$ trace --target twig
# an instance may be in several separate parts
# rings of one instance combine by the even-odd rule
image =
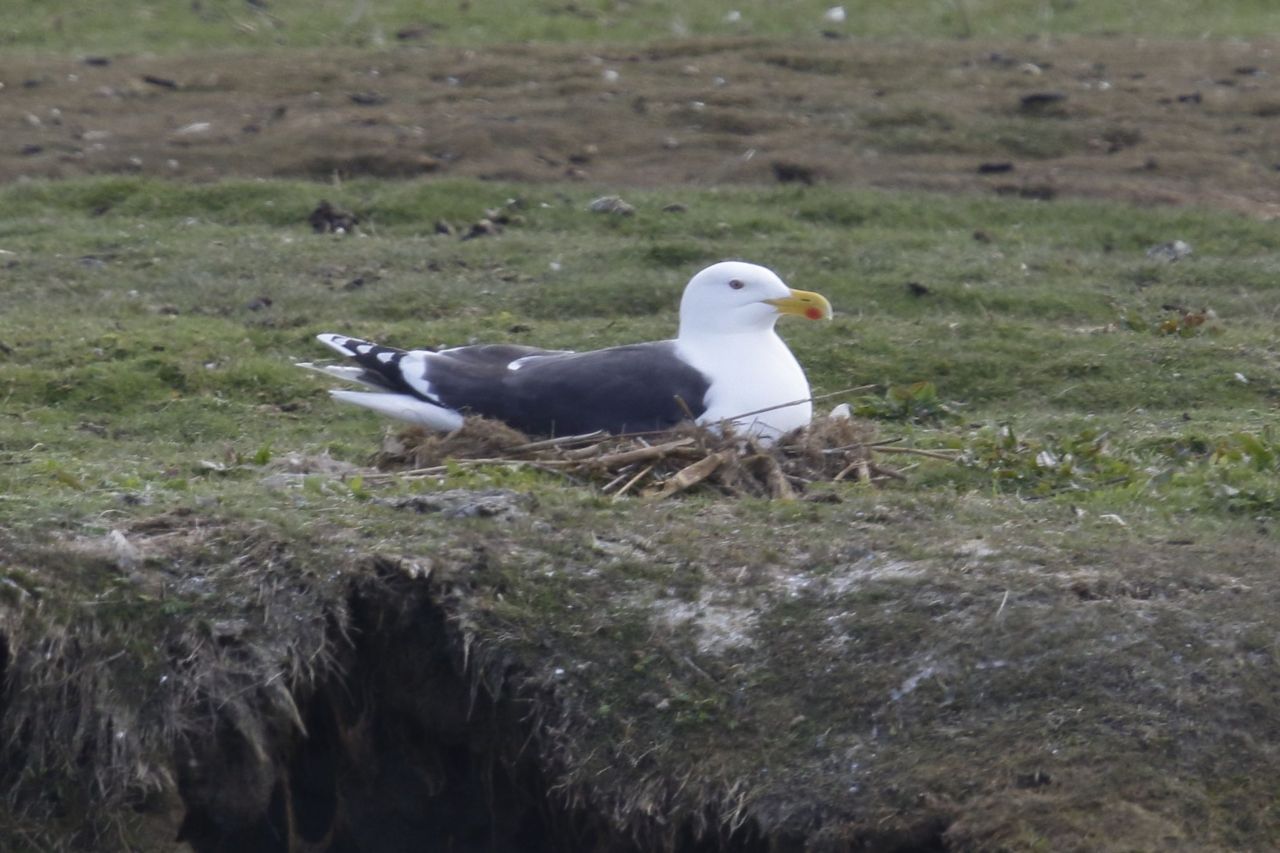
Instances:
[[[765,468],[765,479],[772,498],[780,500],[795,500],[796,496],[781,467],[776,458],[770,454],[762,454],[760,458]]]
[[[657,463],[653,462],[645,467],[618,490],[613,499],[617,500],[653,470]]]
[[[711,454],[679,471],[663,483],[662,489],[650,496],[654,500],[663,499],[688,489],[704,480],[717,470],[732,455],[732,451],[721,451]]]
[[[873,389],[875,384],[858,386],[842,390],[795,400],[723,418],[722,421],[734,421],[780,409],[802,404],[815,402],[851,393]]]
[[[696,421],[696,418],[685,400],[678,394],[673,398],[690,422]]]
[[[575,466],[580,464],[572,460],[553,459],[549,460],[524,460],[500,458],[483,458],[479,459],[450,459],[450,464],[400,471],[354,474],[366,481],[381,481],[400,477],[412,479],[439,475],[445,473],[453,466],[462,466],[471,467],[483,465],[500,465],[516,467],[520,466],[550,469]]]
[[[898,471],[871,463],[869,465],[871,471],[882,479],[889,478],[896,479],[900,481],[906,481],[906,476]]]
[[[608,468],[659,458],[673,451],[688,447],[694,443],[693,438],[683,438],[675,441],[602,456],[593,461]],[[557,461],[570,462],[570,460],[555,460]]]
[[[628,467],[622,470],[617,476],[600,488],[602,492],[607,493],[616,487],[630,476],[632,469]]]
[[[588,459],[594,456],[600,455],[607,442],[598,442],[585,447],[562,450],[561,455],[567,459]]]
[[[915,455],[946,461],[955,461],[960,451],[950,450],[937,451],[906,447],[887,447],[872,445],[867,448],[874,452],[891,454],[895,453]]]
[[[856,469],[861,464],[862,460],[855,460],[847,465],[833,477],[833,481],[841,481]]]
[[[596,441],[609,435],[606,430],[598,430],[590,433],[560,437],[530,442],[510,448],[508,452],[527,452],[587,442]]]

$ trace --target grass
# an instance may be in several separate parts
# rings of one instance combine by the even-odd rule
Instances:
[[[193,5],[115,0],[70,9],[27,0],[8,10],[0,32],[0,44],[10,50],[68,53],[152,52],[177,55],[194,49],[235,50],[338,46],[381,47],[399,42],[472,46],[521,41],[636,43],[685,36],[740,36],[814,38],[825,32],[856,37],[1016,37],[1046,35],[1137,33],[1173,37],[1255,37],[1280,32],[1280,15],[1267,0],[1233,0],[1219,4],[1198,0],[1155,0],[1151,2],[1083,3],[1066,0],[949,0],[848,3],[844,22],[823,20],[832,3],[824,0],[779,4],[756,0],[738,2],[654,3],[587,2],[572,4],[483,0],[466,4],[442,4],[429,9],[408,0],[326,0],[316,3],[288,0],[256,5],[220,0]]]
[[[529,188],[462,182],[391,184],[358,181],[339,188],[287,182],[219,184],[198,189],[142,179],[113,179],[11,186],[2,195],[10,216],[0,232],[12,278],[0,324],[0,393],[5,398],[4,471],[12,518],[31,496],[66,495],[70,478],[92,492],[132,478],[176,488],[189,478],[163,473],[209,455],[251,458],[263,447],[332,453],[354,463],[367,458],[378,421],[329,404],[320,384],[291,363],[319,356],[311,335],[334,329],[406,346],[488,340],[583,348],[670,335],[681,283],[698,266],[728,256],[767,261],[793,284],[825,292],[840,312],[832,325],[784,327],[819,393],[871,382],[881,389],[860,405],[922,439],[987,455],[997,450],[984,432],[1008,426],[1021,436],[1106,434],[1106,452],[1122,454],[1136,470],[1153,463],[1151,448],[1263,435],[1280,391],[1274,339],[1277,240],[1270,226],[1227,215],[1183,210],[1141,211],[1099,205],[782,189],[680,193],[688,213],[662,213],[672,192],[635,193],[639,214],[623,221],[585,212],[593,191],[578,187]],[[465,241],[434,235],[430,224],[441,218],[463,223],[518,196],[521,221],[496,238]],[[359,236],[340,238],[310,234],[304,217],[321,195],[362,214]],[[1166,463],[1200,474],[1247,460],[1226,453],[1172,456]],[[1194,244],[1196,255],[1175,265],[1152,262],[1144,249],[1175,237]],[[1204,308],[1213,313],[1206,324],[1165,334],[1161,324]],[[929,476],[974,488],[973,476],[950,471]],[[1006,463],[1029,458],[1016,442],[1000,450]],[[1208,490],[1186,509],[1221,509]],[[915,383],[928,383],[928,400],[913,399]],[[914,296],[909,281],[928,289]]]

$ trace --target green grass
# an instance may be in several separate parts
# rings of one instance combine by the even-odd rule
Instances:
[[[47,3],[37,0],[10,2],[0,25],[0,48],[73,54],[154,52],[170,54],[209,49],[252,50],[275,47],[380,46],[402,42],[405,31],[413,31],[407,42],[472,46],[519,41],[644,43],[676,36],[748,36],[816,38],[824,30],[856,37],[1019,37],[1037,34],[1059,35],[1125,33],[1176,37],[1263,37],[1280,33],[1280,11],[1268,0],[1154,0],[1105,3],[1077,0],[903,0],[847,3],[844,23],[824,22],[823,13],[836,3],[827,0],[775,3],[759,0],[630,3],[606,0],[573,3],[494,0],[426,5],[408,0],[281,0],[253,5],[235,0],[210,0],[197,4],[131,0]]]
[[[199,187],[128,178],[15,185],[0,193],[7,217],[0,230],[8,276],[0,322],[0,397],[3,415],[0,518],[21,522],[34,501],[88,508],[139,487],[217,495],[248,485],[201,468],[202,460],[251,460],[263,450],[329,453],[360,464],[373,452],[384,422],[328,401],[324,381],[293,367],[293,361],[325,357],[312,335],[338,330],[407,346],[484,340],[586,348],[671,335],[681,285],[701,265],[731,256],[766,262],[794,285],[827,293],[838,313],[831,325],[783,324],[818,393],[873,383],[858,409],[921,442],[965,451],[969,467],[930,466],[912,488],[1054,494],[1230,513],[1247,500],[1220,487],[1229,481],[1269,507],[1274,460],[1259,463],[1243,435],[1272,447],[1266,430],[1280,395],[1274,328],[1280,308],[1280,238],[1268,224],[1202,211],[802,189],[636,192],[637,216],[620,219],[585,212],[593,191],[578,186],[526,188],[474,182],[308,184],[293,182],[231,182]],[[467,241],[432,233],[438,218],[462,224],[514,198],[520,220],[498,237]],[[305,226],[306,213],[322,196],[359,213],[365,225],[357,237],[316,236]],[[1044,449],[1060,460],[1098,433],[1107,438],[1090,463],[1045,473],[1035,460]],[[1188,240],[1197,253],[1179,264],[1155,264],[1144,249],[1174,238]],[[1214,312],[1206,324],[1167,335],[1160,324],[1181,316],[1171,305]],[[684,215],[660,212],[673,199],[689,205]],[[994,435],[1006,426],[1019,438],[1002,444]],[[1190,443],[1210,449],[1190,455],[1177,449]],[[908,281],[925,285],[927,295],[911,295]]]

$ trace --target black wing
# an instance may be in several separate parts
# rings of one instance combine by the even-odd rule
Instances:
[[[677,356],[673,341],[629,345],[582,353],[565,352],[517,345],[475,345],[434,352],[407,351],[341,335],[321,335],[322,342],[355,360],[364,370],[362,381],[462,412],[498,419],[526,433],[545,435],[573,435],[603,430],[614,433],[667,430],[704,412],[709,379]]]
[[[602,430],[617,433],[668,429],[705,411],[705,396],[710,383],[707,377],[677,356],[672,341],[623,346],[583,353],[559,353],[533,352],[516,356],[525,359],[513,370],[505,366],[496,374],[488,363],[454,367],[452,356],[477,348],[468,348],[438,354],[444,358],[432,359],[427,376],[441,403],[449,407],[502,420],[523,432],[546,435],[572,435]]]

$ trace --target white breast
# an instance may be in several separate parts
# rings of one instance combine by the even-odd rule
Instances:
[[[717,335],[696,343],[685,340],[677,341],[677,350],[681,357],[708,376],[711,381],[705,400],[707,408],[697,421],[708,425],[731,419],[738,428],[759,435],[775,436],[808,424],[812,415],[809,384],[797,360],[779,337],[770,330],[736,335]],[[804,402],[751,415],[747,413],[796,401]]]

